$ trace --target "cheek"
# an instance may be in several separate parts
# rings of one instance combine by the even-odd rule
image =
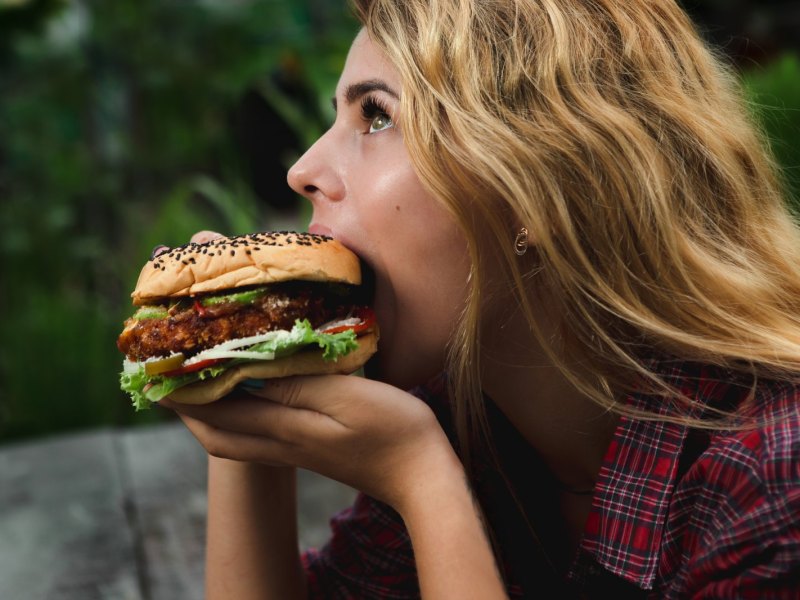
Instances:
[[[403,388],[422,383],[443,369],[447,346],[466,298],[469,263],[466,240],[454,219],[422,186],[404,152],[398,151],[372,163],[380,166],[351,178],[350,198],[358,199],[349,215],[358,222],[352,232],[358,231],[359,245],[369,258],[376,272],[376,310],[382,330],[379,353],[368,374]]]
[[[407,159],[393,165],[387,164],[375,177],[370,194],[371,202],[365,213],[366,221],[364,225],[380,236],[372,241],[383,247],[391,243],[393,249],[397,249],[405,256],[424,256],[427,263],[434,253],[441,256],[452,254],[457,247],[461,245],[462,234],[451,215],[440,205],[424,187]],[[418,268],[424,265],[412,265]]]
[[[408,385],[424,382],[443,368],[447,345],[461,315],[466,297],[469,263],[464,237],[450,215],[436,205],[434,199],[419,195],[420,203],[408,201],[392,207],[393,215],[390,231],[393,238],[385,236],[386,286],[378,295],[387,302],[377,308],[388,316],[387,347],[386,361],[394,364],[386,366],[387,372],[395,372],[394,381]]]

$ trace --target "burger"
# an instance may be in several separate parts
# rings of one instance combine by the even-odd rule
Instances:
[[[129,394],[137,411],[165,398],[181,403],[202,404],[212,402],[255,380],[306,374],[351,373],[359,369],[377,349],[378,329],[362,279],[359,258],[339,242],[323,235],[282,231],[216,238],[205,243],[190,243],[153,256],[143,267],[131,297],[136,310],[126,322],[116,344],[125,357],[120,378],[122,390]]]

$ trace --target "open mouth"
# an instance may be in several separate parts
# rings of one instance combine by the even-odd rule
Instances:
[[[365,305],[372,306],[374,302],[375,294],[375,287],[376,277],[374,269],[362,258],[361,261],[361,268],[362,282],[359,293],[360,298]]]
[[[329,227],[318,223],[311,223],[308,228],[308,232],[313,234],[326,236],[336,239],[358,256],[361,269],[362,282],[357,293],[357,300],[367,306],[373,306],[375,297],[375,293],[376,277],[374,269],[361,253],[344,239],[339,239]]]

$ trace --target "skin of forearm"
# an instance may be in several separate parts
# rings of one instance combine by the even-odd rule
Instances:
[[[410,491],[399,510],[407,527],[412,542],[422,596],[425,600],[463,599],[489,600],[507,598],[483,523],[480,509],[473,496],[460,463],[453,454],[441,468],[431,473]]]
[[[221,600],[276,599],[287,600],[306,598],[305,579],[300,562],[298,548],[296,508],[296,472],[293,468],[274,467],[210,457],[208,469],[208,511],[206,557],[206,600]]]

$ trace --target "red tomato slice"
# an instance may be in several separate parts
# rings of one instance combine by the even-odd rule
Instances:
[[[199,371],[218,364],[224,361],[226,359],[207,359],[196,363],[173,370],[162,373],[163,376],[168,377],[173,377]]]
[[[207,316],[207,312],[205,308],[200,302],[199,300],[194,300],[194,308],[195,310],[201,318],[205,318]]]
[[[354,311],[354,316],[361,319],[360,323],[353,325],[344,325],[332,327],[324,330],[323,333],[328,334],[333,334],[345,331],[352,330],[357,334],[364,332],[372,328],[375,323],[375,316],[373,311],[370,308],[362,307]]]

